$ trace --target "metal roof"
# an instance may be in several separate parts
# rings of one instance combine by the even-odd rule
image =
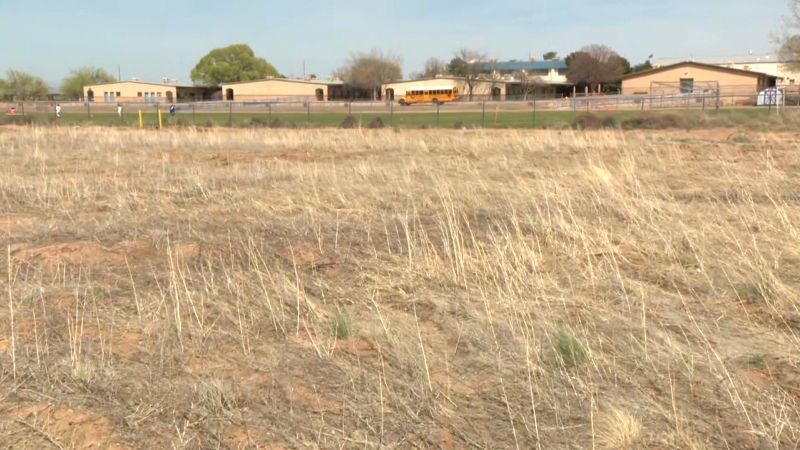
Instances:
[[[714,65],[735,64],[750,64],[773,63],[785,63],[786,61],[781,59],[778,55],[772,54],[766,54],[764,55],[744,55],[722,56],[691,57],[675,58],[659,58],[652,61],[653,66],[665,66],[688,61]]]
[[[484,70],[497,71],[537,70],[548,70],[552,69],[563,70],[567,70],[567,63],[563,60],[545,60],[541,61],[510,61],[490,63],[486,63],[484,66]]]
[[[232,85],[252,83],[273,82],[279,82],[300,83],[318,85],[325,85],[329,86],[342,85],[345,83],[340,80],[321,80],[317,79],[313,80],[306,80],[285,78],[273,77],[267,77],[269,78],[251,80],[234,82],[223,82],[220,84],[225,86]]]
[[[156,86],[188,88],[198,88],[209,87],[207,86],[203,86],[195,85],[197,86],[175,84],[169,83],[149,82],[137,80],[122,80],[118,81],[109,82],[101,83],[89,84],[84,87],[96,87],[109,85],[129,83]]]

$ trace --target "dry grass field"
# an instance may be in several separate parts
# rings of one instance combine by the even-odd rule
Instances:
[[[531,131],[181,130],[159,132],[104,128],[12,128],[0,128],[0,300],[0,447],[20,449],[119,448],[392,448],[793,449],[800,441],[800,136],[729,130],[622,132]]]

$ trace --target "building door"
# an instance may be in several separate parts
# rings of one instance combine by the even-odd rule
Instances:
[[[94,93],[92,89],[89,89],[87,93],[87,101],[90,102],[94,102]]]
[[[234,90],[230,88],[229,87],[226,91],[225,100],[228,101],[233,101],[234,99]]]
[[[393,88],[390,88],[386,89],[386,96],[388,101],[394,101],[395,95],[394,89]]]
[[[492,91],[492,99],[495,100],[500,100],[501,96],[501,89],[498,87],[493,87],[491,93]]]
[[[166,94],[166,98],[168,103],[173,103],[173,95],[172,91],[167,91]]]
[[[694,90],[694,80],[690,78],[684,78],[680,79],[680,92],[683,94],[692,93]]]
[[[318,101],[323,101],[324,99],[324,90],[320,88],[317,88],[315,92],[317,102]]]

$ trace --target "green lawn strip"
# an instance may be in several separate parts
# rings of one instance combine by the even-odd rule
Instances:
[[[457,126],[495,128],[523,128],[563,126],[573,125],[576,117],[585,112],[561,111],[512,111],[461,112],[441,111],[438,115],[434,112],[397,112],[393,114],[386,112],[360,112],[352,114],[361,127],[368,127],[375,119],[380,118],[384,125],[405,128],[453,128]],[[347,117],[347,112],[313,112],[309,115],[305,112],[234,112],[212,112],[181,110],[174,116],[164,113],[162,119],[164,127],[182,126],[254,126],[272,123],[283,126],[338,127]],[[139,117],[136,111],[127,111],[121,119],[115,112],[65,113],[61,119],[56,119],[54,114],[41,112],[27,113],[25,117],[33,117],[37,123],[89,124],[139,127]],[[703,114],[712,117],[717,114],[722,117],[745,119],[758,119],[776,113],[765,108],[733,108],[716,111],[680,110],[648,111],[644,113],[694,115],[701,118]],[[596,115],[612,115],[619,121],[643,113],[637,110],[593,111]],[[157,128],[158,117],[155,112],[147,111],[141,116],[144,128]],[[29,120],[18,116],[17,121]]]

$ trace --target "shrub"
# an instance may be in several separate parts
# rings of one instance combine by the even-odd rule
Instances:
[[[585,361],[588,356],[586,351],[582,344],[575,337],[565,330],[561,329],[553,337],[555,348],[558,352],[566,365],[571,366],[575,366]]]
[[[615,117],[609,114],[580,113],[575,120],[575,128],[582,130],[600,129],[609,128],[618,128],[619,124]]]
[[[357,119],[353,116],[352,115],[348,115],[343,121],[340,125],[340,128],[345,129],[350,129],[357,128],[359,124],[358,123]]]
[[[214,128],[215,124],[212,120],[211,121],[210,119],[205,122],[205,127],[208,128]]]
[[[703,121],[698,118],[692,118],[674,113],[655,113],[645,112],[624,119],[621,123],[622,129],[659,129],[682,128],[690,128]]]
[[[454,129],[461,130],[466,130],[467,128],[467,126],[461,121],[459,121],[454,124]]]
[[[278,118],[276,118],[272,120],[270,124],[269,124],[271,128],[281,128],[285,126],[284,122],[280,119]]]
[[[368,128],[373,129],[381,129],[385,127],[385,124],[381,117],[375,117],[369,122],[368,127]]]
[[[32,116],[28,115],[22,116],[21,114],[16,116],[10,116],[0,117],[0,123],[3,124],[28,125],[36,123],[36,118]]]
[[[268,121],[260,117],[251,117],[241,123],[241,126],[245,128],[260,128],[268,125]]]

